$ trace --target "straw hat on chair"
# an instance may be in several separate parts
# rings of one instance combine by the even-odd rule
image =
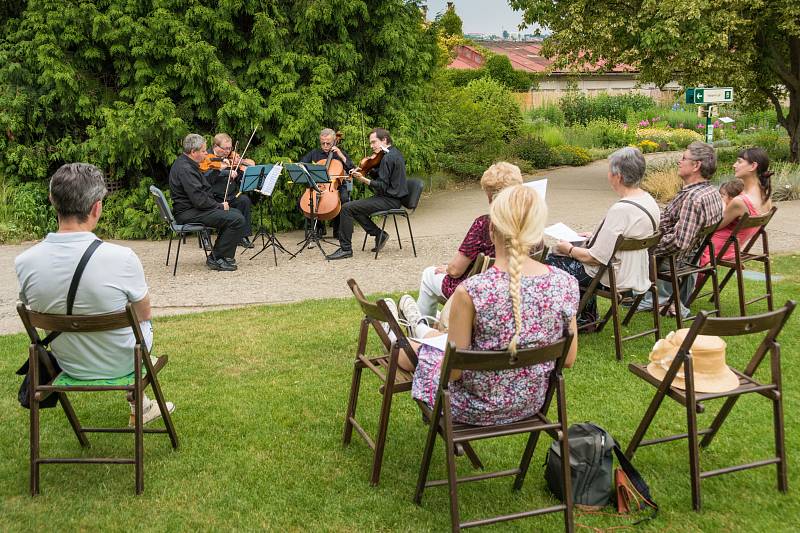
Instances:
[[[723,339],[717,336],[697,335],[690,351],[692,358],[695,389],[698,392],[711,393],[731,391],[739,386],[739,379],[725,363],[726,343]],[[647,367],[647,371],[659,380],[663,380],[688,332],[688,327],[668,334],[664,339],[660,339],[654,346],[649,356],[650,362]],[[685,378],[683,366],[678,371],[671,385],[678,389],[685,390]]]

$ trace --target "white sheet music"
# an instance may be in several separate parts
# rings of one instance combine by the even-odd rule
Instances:
[[[544,233],[548,236],[558,240],[562,240],[572,242],[585,241],[585,238],[579,235],[569,227],[563,223],[559,222],[545,228]]]
[[[548,180],[547,178],[538,180],[524,183],[524,185],[531,188],[535,190],[542,200],[546,200],[546,195]]]
[[[275,186],[277,182],[277,179],[283,169],[282,165],[276,163],[265,177],[262,187],[259,191],[262,195],[271,196],[273,192]]]
[[[446,348],[448,340],[448,336],[449,335],[445,334],[435,336],[423,338],[412,338],[410,339],[419,343],[428,345],[438,349],[442,351],[442,352],[446,351]]]

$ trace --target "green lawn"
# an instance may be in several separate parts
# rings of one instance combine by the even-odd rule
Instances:
[[[145,494],[135,498],[132,466],[43,465],[39,498],[28,496],[28,413],[15,402],[19,380],[13,373],[28,352],[24,335],[0,336],[0,427],[0,530],[231,530],[446,530],[449,526],[446,488],[429,489],[420,508],[411,502],[426,429],[409,395],[395,398],[381,484],[375,489],[367,484],[370,459],[366,445],[356,437],[348,449],[341,447],[341,434],[360,315],[353,299],[308,302],[165,318],[156,320],[156,353],[169,353],[170,363],[161,376],[165,394],[178,405],[174,417],[182,448],[173,453],[165,436],[146,435]],[[795,314],[782,336],[790,494],[778,493],[774,466],[704,480],[702,513],[692,513],[685,440],[641,449],[634,460],[663,510],[656,520],[639,526],[638,530],[787,531],[796,529],[800,513],[798,451],[800,443],[800,368],[797,364],[798,318]],[[581,337],[577,365],[566,374],[570,422],[590,420],[603,426],[626,445],[654,390],[628,372],[627,362],[645,360],[652,339],[627,342],[625,364],[615,362],[609,330],[599,335]],[[771,404],[760,397],[745,397],[738,404],[712,446],[701,453],[701,466],[707,469],[764,458],[773,453]],[[515,495],[509,478],[464,485],[460,491],[464,520],[518,510],[530,505],[552,503],[542,479],[544,452],[550,442],[546,437],[539,444],[524,489]],[[78,395],[73,402],[86,423],[125,424],[128,407],[120,393]],[[43,413],[43,452],[57,454],[81,453],[62,413],[54,408]],[[509,468],[518,462],[524,440],[512,438],[474,445],[488,468]],[[778,304],[798,295],[800,255],[776,258],[774,271],[784,278],[775,284]],[[132,451],[132,436],[92,435],[89,455]],[[374,428],[379,399],[373,377],[365,376],[359,408],[368,427]],[[651,433],[679,432],[685,413],[672,401],[664,404]],[[497,526],[495,530],[560,530],[563,522],[559,514]],[[576,522],[598,528],[627,524],[626,518],[577,513]],[[728,361],[740,367],[751,356],[752,341],[729,342]],[[431,474],[444,475],[442,446],[438,442]],[[734,290],[725,290],[725,315],[734,315]],[[704,414],[699,423],[708,423],[712,415]],[[468,471],[468,461],[461,459],[462,471]],[[721,402],[708,404],[712,414]],[[665,332],[675,323],[667,319]]]

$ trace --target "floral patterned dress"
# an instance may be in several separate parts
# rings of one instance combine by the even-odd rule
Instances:
[[[534,415],[543,404],[553,363],[549,362],[520,369],[499,371],[463,371],[461,378],[450,385],[453,420],[474,425],[487,425],[512,422]],[[524,348],[543,346],[556,341],[562,336],[564,328],[576,314],[579,301],[579,288],[575,278],[556,268],[551,268],[547,274],[536,276],[523,276],[521,283],[521,304],[522,324],[519,347]],[[486,272],[467,279],[462,283],[476,308],[470,350],[505,350],[514,334],[514,322],[509,289],[509,274],[493,267]],[[432,407],[435,401],[444,353],[428,345],[422,345],[418,354],[419,361],[414,374],[412,396]]]

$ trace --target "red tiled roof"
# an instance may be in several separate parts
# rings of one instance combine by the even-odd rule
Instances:
[[[540,55],[542,44],[538,42],[487,41],[479,43],[484,47],[495,53],[504,55],[508,57],[514,69],[530,72],[539,73],[546,72],[554,62]],[[481,67],[483,62],[474,61],[475,56],[481,54],[475,48],[468,46],[460,46],[455,60],[450,64],[448,68],[469,69],[476,69]],[[634,68],[628,65],[620,64],[613,67],[612,72],[636,72]],[[599,70],[605,63],[600,61],[595,67],[582,67],[582,72],[591,72]],[[569,72],[569,70],[557,69],[553,73],[562,73]]]

